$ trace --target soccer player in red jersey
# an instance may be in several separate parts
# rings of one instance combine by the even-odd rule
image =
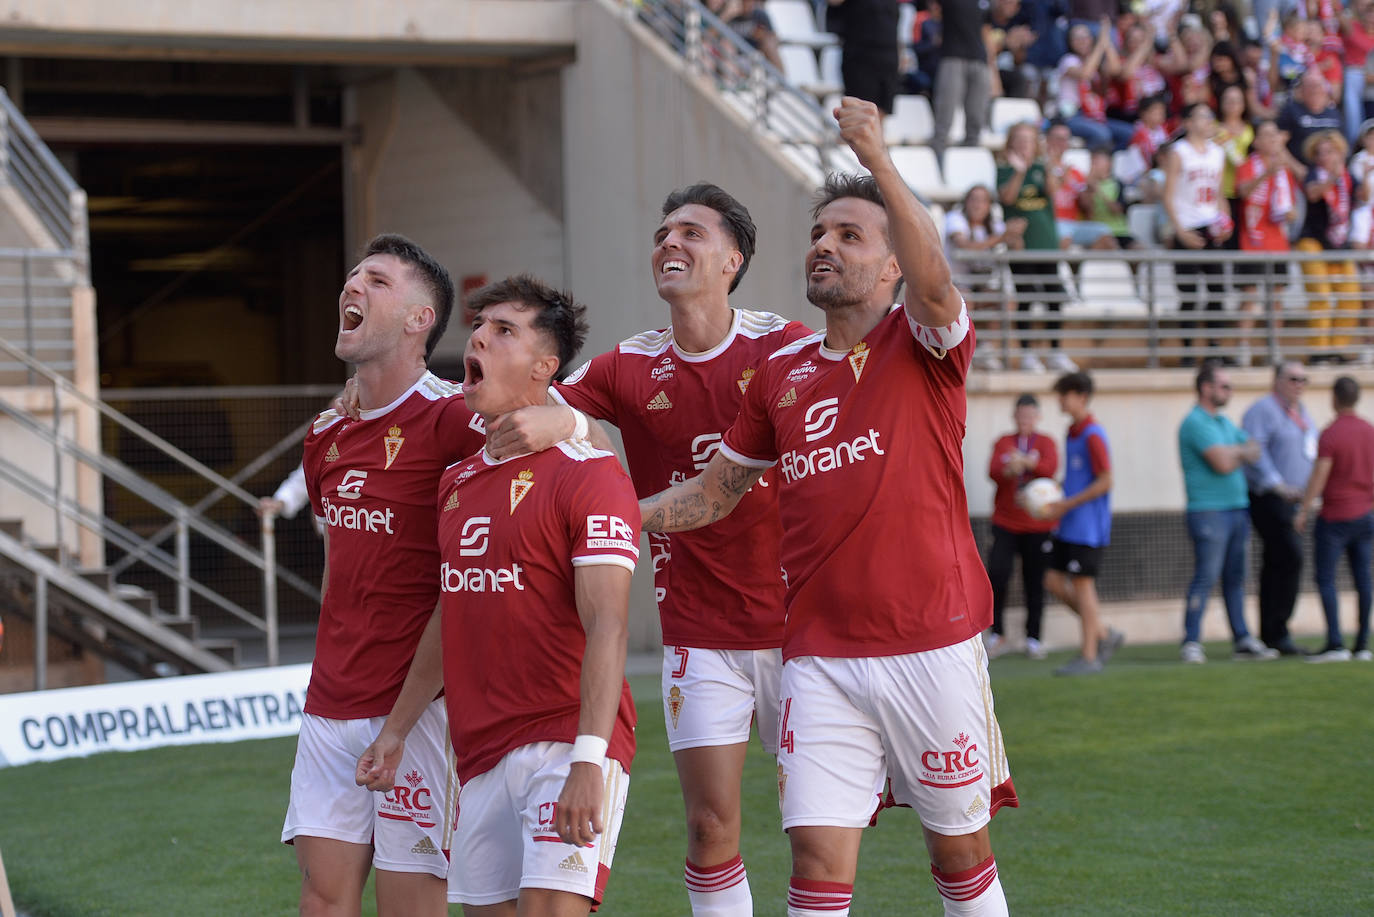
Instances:
[[[354,784],[355,760],[376,736],[401,689],[424,629],[437,626],[438,513],[432,497],[445,466],[482,448],[483,431],[457,387],[434,377],[425,366],[447,323],[455,295],[447,271],[416,245],[400,236],[385,235],[372,240],[362,261],[350,272],[340,295],[336,356],[356,365],[361,417],[354,421],[331,410],[319,415],[305,442],[303,464],[310,501],[326,539],[323,596],[315,655],[281,840],[294,844],[302,876],[300,911],[303,915],[358,915],[368,870],[375,865],[378,909],[381,915],[446,915],[449,839],[454,815],[456,780],[442,701],[427,696],[417,734],[400,765],[408,780],[387,795],[369,793]]]
[[[975,344],[965,305],[951,280],[934,223],[903,182],[887,154],[880,114],[874,105],[847,96],[836,111],[840,132],[873,178],[831,176],[821,194],[805,262],[809,300],[824,310],[827,330],[784,346],[762,364],[746,392],[740,415],[701,475],[640,503],[648,531],[677,531],[700,527],[727,515],[767,468],[777,465],[783,531],[782,559],[788,582],[779,748],[779,793],[794,860],[787,907],[789,916],[848,914],[862,832],[886,779],[888,802],[911,805],[920,815],[934,875],[947,914],[1005,915],[1007,910],[986,827],[993,812],[1016,801],[993,708],[981,632],[991,621],[991,591],[968,520],[961,447],[966,418],[965,376]],[[907,280],[904,307],[891,305]]]
[[[748,917],[753,914],[752,896],[740,850],[742,777],[752,719],[767,752],[776,754],[784,591],[779,557],[781,533],[774,475],[768,472],[730,517],[705,532],[650,536],[657,599],[665,647],[662,676],[665,723],[684,798],[687,826],[687,855],[684,874],[693,913],[702,917]],[[671,325],[629,338],[581,367],[555,389],[558,400],[621,429],[631,475],[639,495],[648,496],[703,470],[734,418],[759,364],[778,347],[811,333],[804,325],[767,312],[733,309],[728,299],[747,270],[755,247],[755,227],[747,208],[721,188],[702,182],[668,194],[650,258],[658,293],[670,307]],[[514,414],[503,428],[532,437],[531,445],[565,436],[574,422],[567,407]],[[493,440],[509,444],[501,428],[493,428]]]
[[[388,765],[429,698],[443,685],[462,786],[449,894],[472,917],[585,915],[601,899],[618,835],[634,748],[635,708],[624,676],[630,579],[638,555],[639,517],[634,490],[614,454],[571,438],[539,452],[497,460],[487,449],[446,469],[438,490],[442,635],[428,630],[404,690],[377,740],[358,762],[358,780],[378,789],[400,779]],[[474,293],[467,307],[476,316],[465,354],[464,396],[488,424],[522,406],[545,404],[549,384],[572,359],[585,336],[584,308],[526,275],[502,281]]]

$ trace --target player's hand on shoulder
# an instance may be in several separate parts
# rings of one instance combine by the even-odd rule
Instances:
[[[330,403],[330,409],[353,420],[361,420],[360,400],[356,374],[347,380],[343,391]]]
[[[874,103],[846,95],[833,112],[838,124],[842,138],[851,148],[862,165],[871,171],[874,165],[887,156],[887,147],[883,132],[883,114]]]
[[[390,792],[394,786],[395,776],[405,748],[405,740],[389,733],[384,730],[360,756],[358,760],[355,775],[356,784],[377,792]]]
[[[542,451],[571,436],[574,428],[574,422],[570,409],[559,405],[543,405],[526,407],[498,416],[487,429],[487,449],[493,458],[500,459],[522,454]]]
[[[604,788],[602,768],[595,764],[584,762],[574,762],[557,803],[556,826],[560,837],[564,842],[581,846],[591,844],[604,829],[601,816]]]

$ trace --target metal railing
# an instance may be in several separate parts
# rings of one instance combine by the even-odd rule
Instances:
[[[0,88],[0,180],[16,189],[52,238],[55,247],[72,253],[82,282],[88,281],[89,247],[86,194],[76,183],[23,116],[4,90]]]
[[[0,248],[0,336],[20,344],[27,355],[70,377],[75,370],[74,348],[73,291],[80,284],[85,254],[68,249],[52,250]],[[0,359],[0,384],[34,384],[34,373],[18,361]]]
[[[173,584],[176,618],[185,621],[192,618],[193,597],[236,618],[264,635],[268,665],[277,665],[279,658],[277,599],[279,577],[299,589],[315,591],[295,574],[280,577],[276,562],[275,521],[270,514],[260,517],[260,550],[146,479],[119,460],[82,445],[62,432],[64,405],[74,400],[158,452],[172,465],[213,485],[217,491],[205,506],[223,495],[256,509],[258,498],[159,436],[98,399],[86,395],[55,370],[32,358],[12,342],[0,337],[0,353],[20,363],[51,387],[51,425],[0,398],[0,412],[9,416],[14,424],[52,449],[52,480],[43,480],[0,457],[0,477],[34,499],[50,503],[60,563],[68,564],[65,535],[70,523],[87,530]],[[118,487],[171,521],[146,537],[69,497],[63,470],[69,465],[94,469],[106,487]],[[192,536],[218,547],[229,556],[257,571],[261,579],[260,615],[207,586],[193,570]],[[169,538],[174,545],[170,551],[162,546]]]
[[[691,72],[711,82],[723,100],[745,117],[752,131],[782,145],[783,153],[813,178],[832,170],[856,171],[859,167],[848,147],[842,144],[834,121],[813,96],[790,83],[787,78],[736,32],[697,0],[633,0],[622,5],[626,19],[637,20],[682,58]]]
[[[1146,249],[1115,251],[966,251],[953,253],[954,280],[969,304],[980,341],[976,367],[1012,369],[1044,360],[1057,351],[1083,367],[1152,368],[1189,365],[1212,356],[1240,365],[1271,364],[1282,358],[1374,364],[1374,253],[1357,251],[1258,253]]]

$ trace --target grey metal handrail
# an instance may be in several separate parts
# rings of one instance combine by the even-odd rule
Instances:
[[[74,262],[78,267],[82,282],[89,282],[89,237],[86,194],[76,183],[23,116],[4,90],[0,88],[0,180],[17,189],[52,238],[56,247],[75,254]]]
[[[0,409],[14,418],[19,425],[53,447],[54,477],[48,496],[54,512],[56,539],[59,549],[63,544],[64,520],[62,470],[65,458],[95,469],[174,519],[176,541],[174,581],[177,589],[177,616],[184,620],[190,617],[190,594],[204,595],[190,573],[190,532],[196,532],[262,572],[263,611],[261,616],[214,602],[264,632],[268,665],[278,665],[279,653],[276,583],[278,575],[275,553],[275,519],[270,513],[261,516],[261,551],[255,549],[184,504],[119,461],[85,448],[60,432],[60,422],[63,398],[71,397],[146,442],[183,467],[256,511],[258,498],[99,399],[87,395],[66,378],[0,336],[0,351],[15,359],[51,385],[53,396],[53,424],[51,428],[0,398]],[[134,550],[150,562],[170,557],[155,544],[141,539]]]

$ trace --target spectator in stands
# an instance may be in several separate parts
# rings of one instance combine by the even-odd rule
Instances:
[[[1343,92],[1343,109],[1346,135],[1353,144],[1357,143],[1359,127],[1365,118],[1365,107],[1366,67],[1370,51],[1374,49],[1374,0],[1355,0],[1341,15],[1341,33],[1344,69]]]
[[[1322,21],[1313,20],[1310,15],[1303,32],[1304,40],[1313,62],[1312,68],[1320,71],[1330,87],[1334,98],[1340,95],[1344,71],[1341,42],[1338,36],[1338,29],[1334,25],[1328,30]]]
[[[1025,392],[1016,399],[1013,415],[1016,431],[998,439],[994,445],[989,465],[989,476],[995,485],[994,508],[991,520],[992,540],[987,559],[987,569],[993,592],[993,623],[985,641],[989,657],[995,657],[1007,651],[1003,614],[1012,570],[1017,556],[1021,558],[1023,588],[1027,614],[1025,626],[1027,657],[1044,660],[1046,652],[1040,641],[1043,606],[1045,562],[1055,520],[1032,517],[1018,500],[1021,488],[1036,478],[1053,477],[1058,467],[1058,453],[1053,439],[1037,430],[1040,414],[1038,402],[1034,395]]]
[[[1212,7],[1206,16],[1205,23],[1214,43],[1229,42],[1233,44],[1239,41],[1243,34],[1238,14],[1234,5],[1224,0]]]
[[[1240,58],[1243,72],[1250,86],[1254,88],[1260,107],[1256,110],[1270,113],[1267,117],[1273,117],[1277,112],[1273,87],[1269,75],[1269,59],[1264,52],[1264,46],[1260,41],[1248,37],[1243,39],[1240,45]]]
[[[1168,52],[1161,60],[1160,65],[1169,82],[1173,113],[1181,115],[1195,102],[1209,102],[1209,91],[1206,82],[1209,71],[1210,53],[1212,45],[1211,39],[1199,16],[1190,13],[1180,17],[1177,35],[1171,41]]]
[[[1280,111],[1277,120],[1278,127],[1288,135],[1288,150],[1301,166],[1295,172],[1299,181],[1305,181],[1311,162],[1306,159],[1303,151],[1304,145],[1308,138],[1321,131],[1342,130],[1342,114],[1332,103],[1331,89],[1323,76],[1315,70],[1308,70],[1302,74],[1295,86],[1293,97]]]
[[[781,72],[783,65],[778,50],[778,39],[771,20],[764,8],[761,0],[717,0],[712,9],[719,17],[756,50],[760,52],[769,63]]]
[[[1247,160],[1254,133],[1243,89],[1237,85],[1231,85],[1224,88],[1218,98],[1218,109],[1219,115],[1213,139],[1222,149],[1225,155],[1221,191],[1233,216],[1239,213],[1235,184],[1236,169]],[[1238,247],[1238,238],[1234,232],[1224,247],[1233,249]]]
[[[1357,132],[1356,145],[1360,148],[1351,158],[1348,169],[1358,188],[1357,197],[1364,201],[1371,200],[1371,177],[1374,177],[1374,118],[1362,122]]]
[[[965,145],[978,145],[989,106],[992,76],[996,71],[993,57],[983,39],[985,14],[978,3],[954,2],[942,7],[943,39],[940,63],[934,86],[934,133],[930,145],[941,158],[949,142],[949,135],[956,109],[962,107],[965,114]]]
[[[1315,423],[1300,399],[1309,379],[1301,362],[1287,361],[1276,367],[1272,393],[1256,401],[1244,414],[1241,425],[1260,448],[1259,461],[1245,470],[1249,496],[1251,521],[1263,544],[1259,589],[1260,639],[1284,655],[1302,655],[1289,634],[1288,625],[1296,600],[1303,560],[1303,545],[1293,525],[1297,505],[1310,476],[1318,445]]]
[[[875,103],[884,114],[891,114],[899,78],[898,25],[899,19],[898,0],[828,0],[827,29],[840,36],[843,48],[841,70],[846,94]],[[944,34],[948,40],[948,25]]]
[[[1140,102],[1139,115],[1130,143],[1127,148],[1128,156],[1122,157],[1122,162],[1118,164],[1116,177],[1128,186],[1136,186],[1149,170],[1156,167],[1156,155],[1168,140],[1168,133],[1165,126],[1167,118],[1167,101],[1161,96],[1150,96]]]
[[[1087,222],[1100,224],[1107,228],[1115,244],[1110,247],[1135,248],[1140,246],[1133,237],[1126,221],[1122,185],[1112,174],[1112,151],[1106,147],[1099,147],[1091,152],[1090,167],[1080,199],[1082,212]]]
[[[997,169],[998,194],[1006,219],[1025,218],[1024,247],[1029,251],[1045,251],[1049,253],[1045,261],[1020,261],[1011,263],[1011,275],[1016,294],[1018,312],[1029,311],[1033,294],[1041,294],[1048,310],[1057,314],[1066,295],[1058,274],[1059,239],[1054,220],[1053,199],[1058,184],[1039,155],[1039,134],[1036,126],[1023,121],[1009,129],[1003,164]],[[1044,371],[1044,364],[1030,351],[1030,343],[1023,338],[1021,368],[1027,371]],[[1057,369],[1073,366],[1072,361],[1058,349],[1058,337],[1051,341],[1053,352],[1051,362]],[[1018,331],[1030,330],[1031,323],[1019,320],[1016,325]]]
[[[1211,138],[1216,121],[1210,109],[1203,103],[1194,103],[1185,115],[1185,136],[1170,145],[1163,157],[1165,168],[1165,189],[1162,203],[1173,233],[1172,248],[1183,251],[1211,251],[1219,249],[1232,232],[1233,226],[1221,188],[1225,154]],[[1178,262],[1175,273],[1195,278],[1196,296],[1182,298],[1181,310],[1193,311],[1201,301],[1206,312],[1219,312],[1222,308],[1222,266],[1219,262],[1190,260]],[[1184,365],[1190,365],[1194,359],[1191,354],[1184,356]],[[1191,348],[1191,338],[1184,338],[1183,347]],[[1209,340],[1209,346],[1216,346],[1216,340]]]
[[[1100,566],[1101,556],[1110,539],[1111,521],[1110,491],[1113,479],[1110,451],[1105,431],[1088,411],[1093,391],[1092,378],[1085,372],[1072,372],[1059,377],[1054,386],[1062,412],[1072,420],[1066,436],[1063,488],[1065,499],[1048,505],[1043,512],[1050,518],[1058,519],[1044,587],[1080,618],[1081,644],[1080,655],[1055,671],[1060,676],[1098,673],[1124,641],[1124,634],[1105,625],[1101,618],[1095,582]]]
[[[1293,161],[1284,144],[1284,136],[1273,120],[1265,120],[1258,124],[1249,156],[1236,172],[1236,192],[1239,204],[1236,232],[1240,250],[1246,252],[1287,252],[1290,248],[1287,228],[1297,217],[1297,182],[1292,171]],[[1273,283],[1274,276],[1283,277],[1286,273],[1282,260],[1262,262],[1237,262],[1232,269],[1242,277],[1241,288],[1245,299],[1241,307],[1244,313],[1255,314],[1260,308],[1258,277],[1265,277],[1264,303],[1276,303],[1281,285]],[[1250,366],[1252,356],[1248,333],[1253,327],[1253,319],[1247,318],[1238,323],[1243,338],[1238,353],[1239,366]]]
[[[1023,11],[1029,14],[1030,23],[1036,38],[1027,52],[1028,74],[1034,76],[1027,88],[1028,97],[1036,98],[1043,102],[1052,84],[1051,77],[1059,62],[1067,51],[1065,30],[1059,24],[1068,14],[1067,0],[1031,0],[1022,5]]]
[[[1347,143],[1339,130],[1333,129],[1310,135],[1304,145],[1304,157],[1311,165],[1304,188],[1308,206],[1296,249],[1305,252],[1348,252],[1351,223],[1357,190],[1346,166]],[[1328,261],[1303,261],[1302,267],[1307,283],[1309,311],[1317,313],[1307,321],[1314,332],[1308,343],[1327,350],[1313,357],[1314,361],[1339,361],[1341,355],[1332,351],[1351,345],[1349,333],[1336,333],[1335,329],[1357,328],[1359,321],[1355,316],[1331,318],[1329,312],[1357,312],[1361,309],[1360,290],[1355,265],[1348,255],[1339,255]]]
[[[993,0],[986,16],[985,40],[989,47],[989,53],[1000,88],[993,86],[992,96],[1024,98],[1030,97],[1028,89],[1034,77],[1034,68],[1028,64],[1028,53],[1038,37],[1034,31],[1030,12],[1022,8],[1021,0]]]
[[[1202,364],[1195,378],[1197,403],[1178,429],[1178,447],[1187,497],[1186,520],[1194,551],[1195,570],[1187,592],[1181,658],[1186,663],[1205,663],[1207,658],[1200,641],[1201,620],[1212,589],[1220,578],[1224,603],[1233,639],[1233,658],[1259,660],[1275,659],[1279,654],[1251,636],[1244,620],[1244,594],[1247,546],[1250,525],[1245,477],[1241,467],[1259,461],[1259,445],[1220,411],[1231,399],[1232,387],[1228,372],[1217,362],[1209,359]]]
[[[1274,35],[1266,29],[1266,35],[1269,51],[1271,86],[1275,92],[1287,92],[1314,63],[1313,55],[1305,39],[1307,24],[1305,18],[1296,10],[1289,10],[1283,16],[1281,34]]]
[[[929,0],[926,11],[918,15],[914,28],[915,32],[912,51],[916,59],[916,68],[906,70],[902,77],[903,90],[908,94],[923,94],[928,96],[932,94],[941,56],[943,38],[942,5],[938,0]]]
[[[1225,114],[1222,109],[1224,92],[1231,87],[1240,91],[1242,116],[1246,118],[1271,117],[1275,113],[1262,105],[1233,45],[1228,42],[1221,42],[1212,47],[1207,84],[1211,105],[1220,118]]]
[[[1107,118],[1105,104],[1105,84],[1112,73],[1103,69],[1111,43],[1110,23],[1103,21],[1095,41],[1087,25],[1074,25],[1069,32],[1070,53],[1061,60],[1057,72],[1059,83],[1058,116],[1064,119],[1074,135],[1082,138],[1090,146],[1109,145],[1116,149],[1123,148],[1130,140],[1132,129],[1128,123]]]
[[[1054,194],[1054,208],[1057,232],[1062,246],[1072,244],[1080,247],[1100,250],[1115,249],[1117,245],[1111,228],[1104,223],[1088,221],[1084,213],[1090,206],[1090,200],[1085,195],[1088,188],[1085,174],[1063,158],[1070,147],[1071,136],[1068,126],[1060,121],[1051,125],[1046,135],[1047,167],[1056,180],[1057,188]]]
[[[1110,85],[1107,111],[1108,117],[1128,123],[1135,122],[1141,117],[1141,107],[1146,99],[1159,96],[1167,89],[1164,75],[1156,65],[1157,54],[1151,30],[1142,22],[1138,21],[1125,30],[1123,53],[1120,65]]]
[[[958,277],[958,285],[969,300],[969,307],[976,312],[982,307],[990,306],[995,310],[1001,310],[1000,298],[1006,292],[1003,280],[1004,270],[997,262],[979,259],[971,253],[990,250],[1004,245],[1010,249],[1022,249],[1026,219],[1014,218],[1005,222],[994,215],[992,193],[985,185],[976,185],[967,192],[960,207],[953,209],[946,215],[944,231],[946,254],[954,272]],[[1000,371],[1003,367],[1001,359],[995,354],[995,345],[990,338],[979,341],[973,364],[986,371]]]
[[[1294,520],[1295,531],[1304,531],[1308,512],[1320,495],[1321,507],[1314,530],[1314,573],[1328,630],[1324,647],[1306,660],[1313,663],[1351,660],[1352,652],[1344,647],[1339,620],[1339,606],[1335,580],[1340,554],[1345,553],[1357,591],[1358,629],[1354,646],[1354,658],[1363,662],[1374,659],[1369,648],[1370,614],[1374,591],[1371,581],[1371,560],[1374,555],[1374,427],[1355,414],[1360,388],[1355,379],[1344,375],[1335,381],[1331,398],[1336,417],[1320,436],[1317,460]]]

